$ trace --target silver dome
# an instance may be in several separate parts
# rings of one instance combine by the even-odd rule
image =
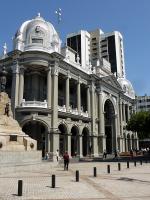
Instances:
[[[44,51],[49,53],[56,52],[60,53],[61,43],[61,41],[53,25],[50,23],[46,21],[38,14],[38,16],[31,20],[24,22],[19,29],[16,34],[14,40],[14,49],[16,49],[22,51],[30,51],[34,50],[39,51]]]
[[[123,90],[126,96],[131,97],[129,98],[135,99],[135,92],[132,85],[130,81],[124,78],[119,78],[117,79]]]

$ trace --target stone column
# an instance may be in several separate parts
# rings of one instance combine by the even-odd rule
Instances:
[[[50,135],[50,131],[47,132],[48,138],[48,152],[51,152],[51,147],[50,144],[51,146]]]
[[[93,137],[93,151],[92,149],[93,153],[92,151],[94,157],[98,157],[99,156],[98,149],[98,138],[95,134]]]
[[[127,118],[129,122],[130,116],[129,103],[127,105]]]
[[[69,80],[70,78],[69,73],[66,78],[66,111],[69,112],[70,102],[70,89]]]
[[[18,105],[18,101],[19,95],[18,96],[19,90],[19,65],[17,60],[14,60],[13,65],[11,68],[12,70],[13,75],[12,79],[12,83],[11,96],[11,103],[13,115],[14,119],[15,117],[15,109]]]
[[[95,105],[95,87],[94,82],[92,82],[91,87],[91,117],[92,123],[91,121],[92,126],[91,129],[92,135],[91,133],[91,138],[92,142],[91,140],[92,146],[93,147],[92,150],[93,156],[97,156],[98,154],[98,138],[96,134],[95,126],[96,126],[95,122],[96,118]]]
[[[98,111],[99,115],[99,118],[98,116],[99,120],[99,152],[102,153],[103,153],[103,152],[106,148],[106,143],[105,128],[105,124],[104,119],[105,121],[104,116],[103,108],[102,97],[102,93],[100,90],[99,94],[98,99],[99,104],[98,102],[99,113]]]
[[[20,106],[22,102],[23,98],[24,90],[24,69],[25,69],[22,65],[20,68],[19,81],[19,98],[18,102],[19,100],[18,105]]]
[[[118,136],[122,135],[120,133],[120,119],[119,108],[119,104],[117,99],[117,105],[116,110],[117,108],[116,112],[117,111],[116,115],[117,117],[117,127],[116,128],[117,132],[117,136]]]
[[[136,131],[135,136],[135,145],[138,150],[139,148],[139,139]]]
[[[59,63],[55,61],[55,63],[52,68],[52,122],[51,127],[52,131],[51,132],[53,135],[53,152],[55,153],[58,148],[59,150],[59,141],[58,124],[58,77]]]
[[[123,108],[123,117],[125,123],[126,121],[125,108],[125,103],[122,104]]]
[[[51,67],[49,66],[47,73],[47,102],[48,108],[51,108],[51,101],[52,95],[51,94],[52,82],[51,78],[52,80],[51,75]]]
[[[79,138],[80,142],[79,140],[80,147],[78,148],[80,148],[79,151],[80,152],[79,156],[80,158],[83,157],[83,138],[81,134],[80,133]]]
[[[92,128],[91,131],[92,129],[92,134],[95,134],[95,87],[93,82],[92,81],[91,90],[91,114],[92,124]]]
[[[116,149],[118,149],[117,140],[117,135],[118,137],[117,133],[118,135],[117,130],[117,125],[118,127],[117,118],[118,117],[116,113],[113,117],[114,117],[114,123],[115,125],[113,129],[114,134],[113,135],[113,150]]]
[[[125,140],[123,136],[122,139],[122,143],[121,141],[122,146],[120,150],[121,152],[125,152]]]
[[[122,102],[120,98],[119,104],[119,108],[120,122],[120,133],[121,137],[123,135],[123,131],[122,120],[123,122],[122,115]]]
[[[70,157],[71,155],[71,133],[69,133],[68,136],[68,153]]]
[[[127,140],[125,135],[124,134],[123,141],[124,146],[123,147],[125,153],[127,150]]]
[[[122,152],[125,147],[124,148],[124,144],[123,140],[124,142],[123,135],[123,127],[122,122],[123,124],[122,115],[122,102],[120,98],[119,100],[119,104],[118,107],[119,105],[118,116],[118,122],[119,132],[118,145],[120,148],[118,149]]]
[[[80,115],[81,111],[81,94],[80,81],[80,76],[79,79],[77,83],[77,106],[78,112]]]
[[[88,85],[87,90],[87,108],[89,118],[91,115],[91,108],[90,105],[91,107],[90,94],[90,90]]]

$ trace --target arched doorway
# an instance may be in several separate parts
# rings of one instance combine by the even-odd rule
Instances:
[[[91,148],[90,150],[91,146],[90,141],[89,130],[85,127],[82,132],[82,136],[83,136],[82,140],[82,144],[83,156],[87,156],[87,155],[91,154]]]
[[[71,155],[72,157],[78,155],[79,153],[79,131],[77,126],[73,126],[71,130]]]
[[[37,150],[41,150],[42,152],[42,157],[46,156],[45,155],[45,152],[48,152],[48,131],[46,126],[42,123],[38,121],[30,121],[26,123],[25,123],[22,128],[23,132],[24,132],[31,137],[31,138],[36,140],[37,142]]]
[[[108,154],[112,153],[115,149],[116,151],[117,146],[116,139],[116,135],[115,118],[115,112],[114,107],[111,101],[110,100],[106,100],[104,107],[105,121],[105,127],[106,143],[106,150]]]
[[[66,126],[64,124],[60,124],[58,127],[59,131],[60,131],[59,140],[59,151],[60,155],[63,155],[65,151],[68,151],[68,143],[67,130]]]

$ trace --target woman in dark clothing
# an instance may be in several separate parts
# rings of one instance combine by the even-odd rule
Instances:
[[[65,152],[64,157],[63,155],[64,161],[64,170],[68,170],[69,160],[69,156],[68,152]]]

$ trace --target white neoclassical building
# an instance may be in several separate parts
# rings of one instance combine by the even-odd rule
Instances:
[[[11,103],[13,114],[20,124],[23,131],[37,141],[38,150],[42,150],[44,156],[44,151],[55,152],[58,148],[61,155],[67,150],[71,156],[76,155],[80,157],[88,156],[90,153],[94,156],[98,156],[106,149],[108,153],[112,153],[116,149],[122,152],[130,150],[132,148],[138,148],[138,139],[136,134],[126,130],[126,124],[133,111],[133,103],[135,98],[135,94],[132,85],[125,77],[124,65],[121,74],[118,64],[115,71],[114,57],[111,59],[105,59],[105,44],[104,37],[101,38],[101,30],[98,35],[94,36],[94,32],[81,31],[76,34],[71,34],[67,36],[66,47],[61,47],[61,41],[58,34],[52,24],[46,21],[39,15],[34,19],[24,22],[18,30],[14,38],[13,51],[7,52],[5,44],[3,54],[0,59],[0,70],[4,65],[8,73],[6,90],[11,99]],[[109,52],[113,51],[113,47],[113,43],[109,43]],[[103,55],[100,50],[101,46],[103,50]]]

